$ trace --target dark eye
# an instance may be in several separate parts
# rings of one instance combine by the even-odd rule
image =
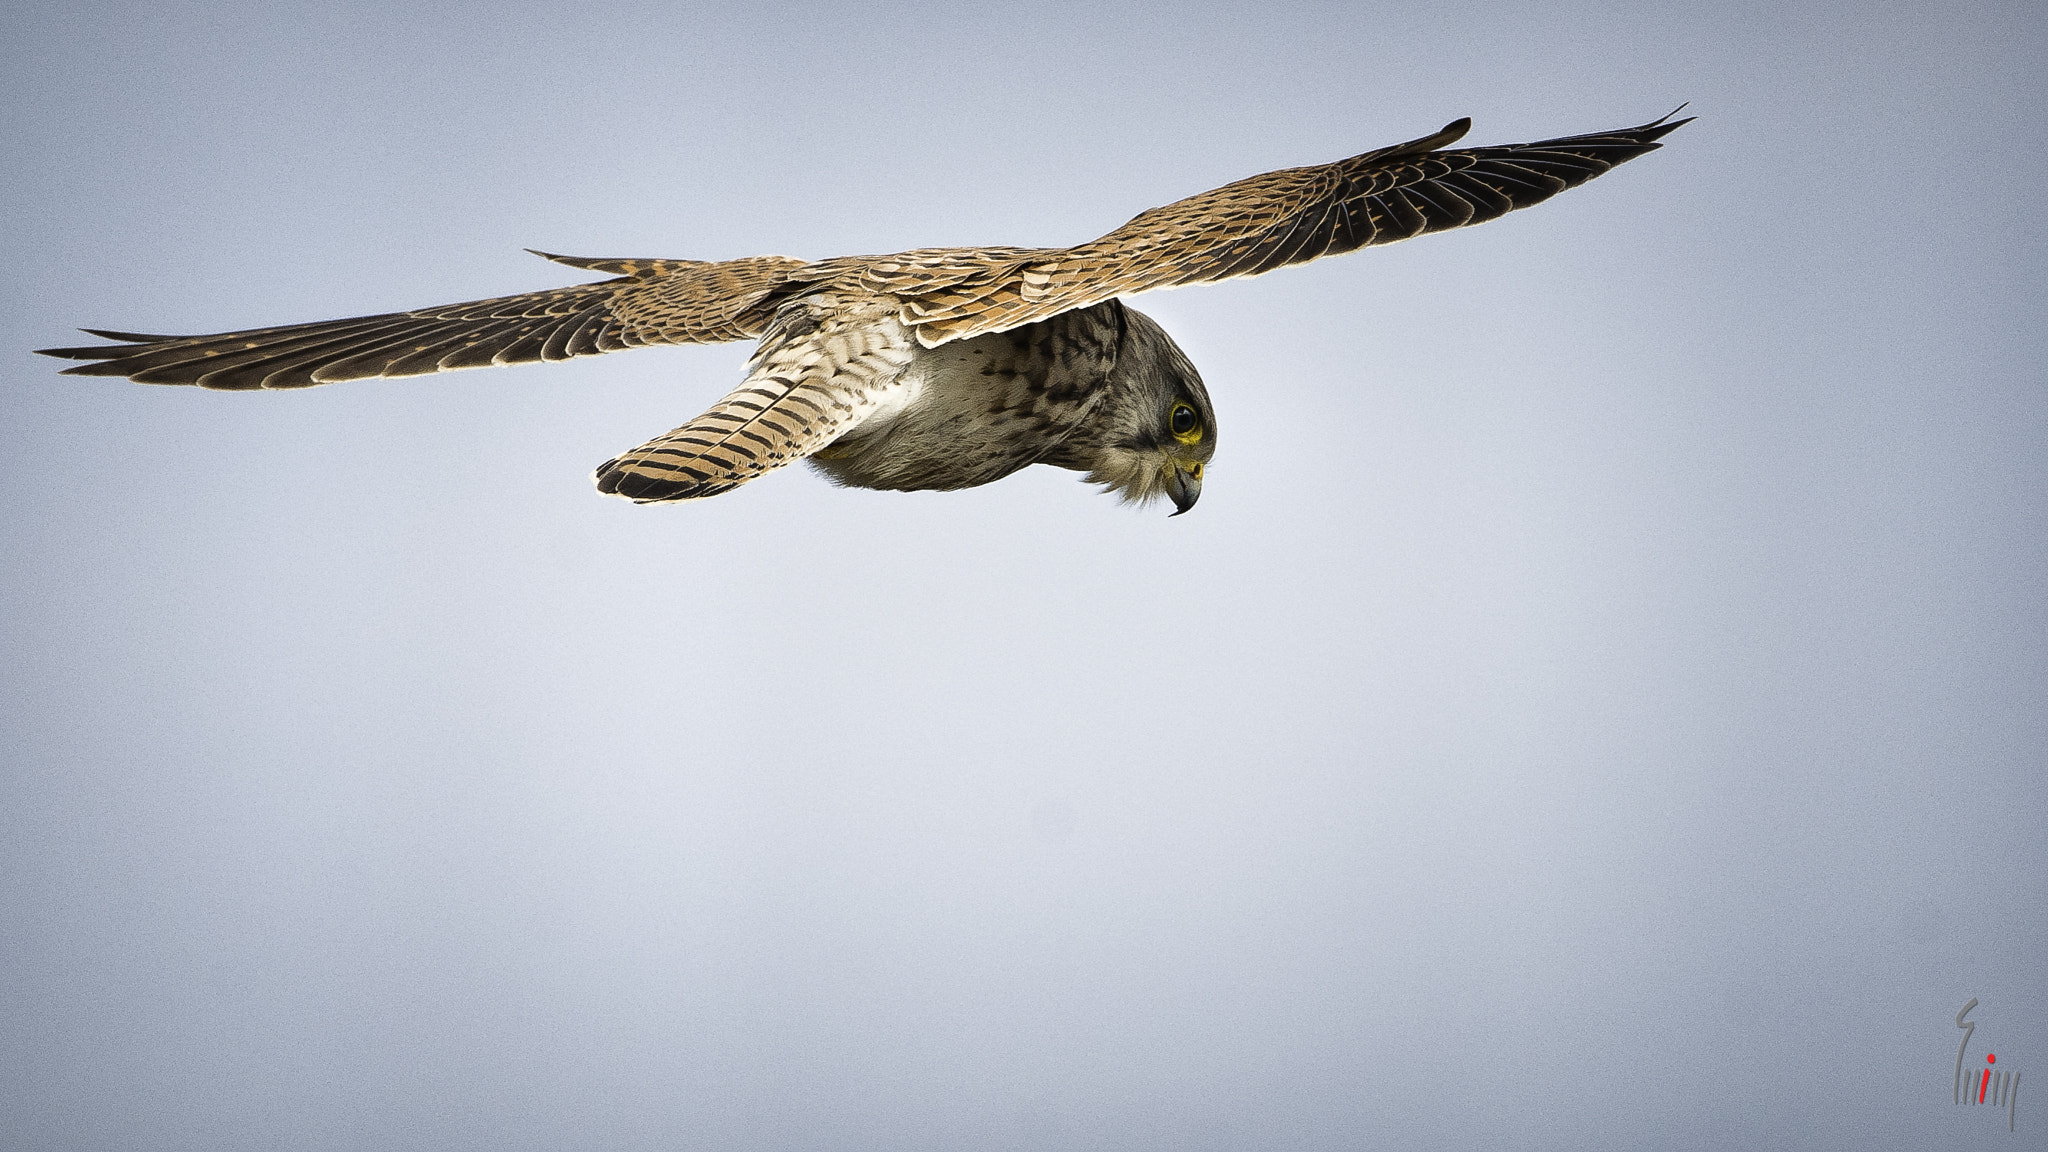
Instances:
[[[1198,419],[1194,410],[1189,405],[1181,404],[1173,408],[1170,420],[1171,431],[1177,437],[1187,437],[1198,428]]]

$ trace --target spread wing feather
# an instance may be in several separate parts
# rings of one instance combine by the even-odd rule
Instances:
[[[902,316],[926,346],[1045,320],[1058,313],[1146,290],[1263,274],[1279,267],[1485,221],[1537,203],[1660,146],[1656,140],[1687,122],[1667,117],[1638,127],[1522,144],[1446,150],[1470,128],[1469,120],[1455,121],[1436,134],[1332,163],[1265,173],[1146,212],[1096,241],[1065,249],[959,249],[909,253],[861,264],[859,278],[870,290],[894,293],[905,301]]]
[[[123,376],[145,383],[190,384],[219,389],[293,388],[363,378],[412,376],[463,368],[564,359],[645,345],[721,342],[758,336],[768,314],[756,306],[806,261],[771,255],[717,263],[675,260],[591,259],[540,254],[572,266],[619,274],[617,279],[532,293],[405,312],[199,336],[173,336],[86,330],[117,344],[44,350],[47,355],[91,362],[66,370],[65,374]]]
[[[943,248],[812,262],[777,255],[722,262],[540,255],[570,266],[615,274],[615,280],[417,311],[200,336],[163,336],[88,330],[120,344],[45,350],[48,355],[91,362],[66,372],[227,389],[286,388],[377,376],[408,376],[461,368],[568,358],[645,345],[728,341],[758,336],[784,302],[810,292],[892,299],[899,318],[925,347],[1036,322],[1128,293],[1263,274],[1276,268],[1488,220],[1541,201],[1660,146],[1658,139],[1689,121],[1667,117],[1637,127],[1520,144],[1449,150],[1471,125],[1464,118],[1431,135],[1328,164],[1266,172],[1144,213],[1095,241],[1065,249]]]

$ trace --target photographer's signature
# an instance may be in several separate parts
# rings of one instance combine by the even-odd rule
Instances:
[[[1976,1027],[1976,1021],[1966,1022],[1965,1017],[1980,1003],[1973,996],[1955,1016],[1956,1027],[1965,1031],[1956,1054],[1954,1078],[1954,1103],[1963,1104],[2003,1106],[2008,1114],[2008,1131],[2014,1130],[2017,1092],[2021,1076],[2016,1069],[1998,1067],[1996,1053],[1986,1053],[1984,1067],[1964,1070],[1966,1048]]]

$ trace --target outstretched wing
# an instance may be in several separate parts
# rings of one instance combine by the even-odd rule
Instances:
[[[600,491],[643,503],[713,496],[818,451],[880,407],[891,391],[902,386],[901,376],[917,348],[911,332],[897,320],[898,302],[892,299],[815,293],[786,303],[773,314],[741,386],[691,422],[599,466],[593,475]]]
[[[1095,241],[1064,250],[990,250],[972,274],[932,275],[948,254],[935,250],[930,260],[866,266],[861,279],[870,290],[892,292],[905,301],[902,318],[927,346],[1043,320],[1058,313],[1145,290],[1256,275],[1284,266],[1492,219],[1551,197],[1660,146],[1656,140],[1689,121],[1666,118],[1633,128],[1522,144],[1445,150],[1470,128],[1469,118],[1455,121],[1436,134],[1329,164],[1268,172],[1149,211]]]
[[[86,330],[118,344],[41,350],[46,355],[93,362],[65,370],[68,375],[124,376],[143,383],[192,384],[215,389],[294,388],[363,378],[414,376],[455,369],[561,359],[647,345],[722,342],[758,336],[765,317],[756,306],[806,260],[769,255],[724,262],[574,258],[537,253],[571,266],[618,274],[617,279],[514,296],[397,313],[199,336],[174,336]]]

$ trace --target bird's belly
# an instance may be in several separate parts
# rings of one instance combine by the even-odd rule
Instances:
[[[918,351],[880,408],[811,459],[814,466],[841,485],[892,490],[952,490],[990,483],[1031,464],[1057,445],[1079,411],[1048,410],[1040,372],[1034,372],[1030,347],[1011,333],[1000,333]]]

